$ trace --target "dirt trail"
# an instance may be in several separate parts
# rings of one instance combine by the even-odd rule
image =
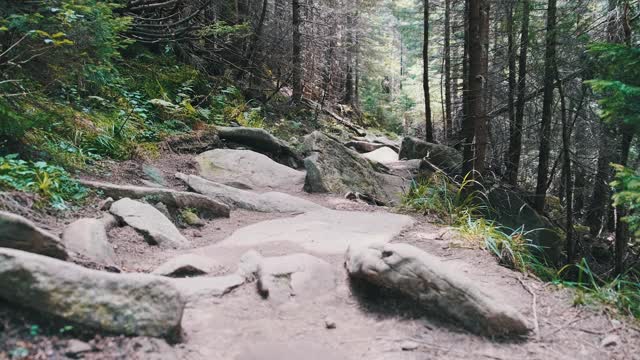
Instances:
[[[453,231],[430,223],[423,217],[415,217],[415,223],[394,237],[392,241],[409,243],[456,264],[462,272],[488,291],[499,294],[501,301],[518,309],[539,330],[527,339],[514,342],[503,342],[472,335],[440,319],[425,315],[417,304],[376,288],[350,282],[343,267],[344,255],[312,252],[293,242],[272,242],[246,247],[230,247],[217,244],[238,229],[264,221],[293,216],[289,214],[266,214],[237,210],[232,212],[231,218],[214,220],[201,229],[182,231],[197,247],[183,251],[148,251],[150,247],[144,243],[136,254],[125,251],[118,252],[125,265],[138,264],[139,270],[148,271],[164,260],[182,253],[192,253],[213,258],[222,265],[219,276],[235,272],[241,256],[248,250],[257,250],[265,257],[302,253],[314,255],[330,263],[337,278],[335,289],[313,298],[265,299],[257,291],[255,282],[245,284],[220,297],[199,299],[189,304],[183,319],[184,341],[175,348],[182,359],[294,360],[301,359],[622,359],[640,359],[640,330],[601,310],[572,306],[571,295],[568,291],[560,291],[498,265],[493,257],[485,251],[460,247],[458,237]],[[299,190],[280,189],[284,192],[313,201],[330,209],[352,211],[390,213],[389,209],[349,201],[335,196],[306,194]],[[176,160],[172,159],[154,164],[168,176],[175,171]],[[336,325],[334,329],[327,328],[327,318]],[[173,187],[182,187],[178,183],[172,182]],[[614,344],[602,344],[613,339]]]

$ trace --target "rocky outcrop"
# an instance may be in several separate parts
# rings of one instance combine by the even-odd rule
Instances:
[[[107,332],[128,335],[137,335],[157,337],[174,337],[178,335],[185,303],[177,290],[169,281],[157,276],[138,274],[115,274],[87,269],[73,264],[42,256],[11,249],[0,249],[0,297],[4,300],[39,312],[58,317],[73,323]]]
[[[109,211],[123,222],[140,232],[150,244],[155,245],[172,248],[182,248],[188,246],[189,242],[178,230],[172,222],[153,206],[126,198],[114,202]]]
[[[170,279],[171,283],[177,288],[185,299],[189,302],[205,301],[221,297],[245,283],[245,278],[237,274],[233,274],[229,275],[216,277],[207,277],[203,276],[190,278],[180,278]]]
[[[448,173],[458,173],[461,167],[463,159],[461,153],[454,148],[439,144],[429,143],[413,137],[405,137],[402,142],[399,154],[399,159],[425,159],[425,160]]]
[[[316,257],[306,254],[294,254],[277,257],[261,257],[257,252],[253,251],[243,255],[239,269],[255,269],[255,275],[259,292],[262,296],[278,303],[284,302],[294,297],[298,300],[312,300],[327,293],[336,287],[336,278],[333,267],[325,261]]]
[[[188,277],[212,273],[220,268],[220,264],[216,261],[210,258],[193,254],[184,254],[171,259],[170,259],[161,265],[152,272],[153,274],[171,277]]]
[[[63,243],[54,235],[46,231],[39,228],[29,220],[21,216],[14,214],[0,211],[0,247],[11,248],[48,256],[64,260],[68,258],[68,254]]]
[[[154,188],[126,185],[119,185],[107,183],[82,180],[80,182],[86,186],[100,191],[106,196],[116,199],[128,198],[133,199],[147,199],[162,203],[175,213],[180,209],[185,208],[192,208],[197,210],[200,215],[207,218],[222,217],[229,217],[230,211],[229,206],[202,195],[193,193],[160,188]]]
[[[229,145],[229,143],[237,144],[268,156],[281,164],[294,168],[299,168],[303,166],[302,158],[287,143],[282,140],[277,138],[263,129],[242,127],[217,127],[219,137]]]
[[[222,246],[235,247],[251,247],[274,242],[288,242],[298,245],[311,252],[327,254],[343,254],[350,245],[365,244],[390,241],[403,230],[413,224],[413,220],[410,216],[378,212],[358,212],[327,210],[329,209],[311,212],[293,217],[264,221],[237,230],[231,236],[218,244]]]
[[[112,266],[116,265],[116,256],[112,246],[108,240],[107,233],[104,221],[96,219],[84,218],[75,221],[66,227],[62,235],[62,240],[68,250],[76,253],[98,263]]]
[[[350,276],[364,279],[372,283],[399,291],[423,304],[427,310],[444,319],[450,318],[470,331],[489,336],[519,336],[527,334],[529,330],[526,323],[518,312],[499,298],[481,289],[469,279],[459,274],[459,270],[438,258],[410,245],[394,243],[395,244],[376,244],[365,246],[351,246],[347,252],[345,265]]]
[[[313,193],[324,193],[328,192],[343,195],[350,192],[356,192],[368,195],[383,203],[388,203],[392,201],[392,197],[384,191],[384,181],[376,172],[372,164],[357,153],[347,148],[336,140],[316,131],[306,137],[304,143],[306,149],[311,155],[304,160],[307,171],[304,188],[305,191]]]
[[[304,180],[304,173],[278,163],[266,156],[262,154],[247,150],[217,149],[203,153],[196,157],[197,162],[200,175],[209,180],[220,183],[238,183],[247,185],[249,188],[260,189],[299,189]]]
[[[239,208],[252,211],[272,213],[283,213],[304,212],[322,209],[323,207],[310,201],[286,194],[278,192],[257,193],[240,189],[206,180],[198,176],[178,173],[176,177],[186,183],[192,190],[222,202],[233,208]]]
[[[388,147],[384,147],[361,155],[371,161],[386,164],[400,161],[399,160],[399,156],[397,152]]]

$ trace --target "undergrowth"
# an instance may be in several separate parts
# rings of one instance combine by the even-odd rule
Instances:
[[[491,205],[482,186],[467,175],[458,183],[443,173],[437,172],[428,179],[413,183],[403,198],[401,208],[437,218],[444,224],[456,228],[469,245],[485,249],[495,256],[501,265],[525,273],[531,274],[542,280],[558,286],[575,290],[574,305],[584,305],[594,303],[602,304],[624,315],[640,318],[640,273],[634,271],[612,279],[600,277],[591,270],[586,259],[582,259],[578,264],[555,268],[546,261],[541,247],[533,243],[529,235],[542,229],[527,229],[523,226],[516,229],[511,229],[485,217],[491,213]]]
[[[37,162],[31,162],[20,160],[16,154],[0,157],[0,189],[21,191],[38,194],[43,200],[42,205],[50,204],[53,208],[61,210],[67,209],[70,202],[78,202],[85,198],[88,194],[88,190],[73,179],[70,176],[63,168],[46,163],[41,161]]]

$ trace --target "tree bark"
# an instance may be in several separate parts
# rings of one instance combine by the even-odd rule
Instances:
[[[451,90],[452,86],[451,77],[451,33],[450,17],[451,9],[451,0],[445,0],[444,29],[444,46],[443,50],[444,62],[444,99],[445,103],[444,110],[445,135],[446,139],[450,139],[453,133],[452,114],[452,97]]]
[[[430,97],[429,82],[429,59],[428,55],[429,45],[429,0],[423,0],[424,10],[423,32],[424,36],[423,43],[423,84],[425,107],[425,137],[427,142],[434,142]]]
[[[299,0],[291,0],[292,10],[292,27],[293,25],[292,54],[292,102],[296,103],[301,101],[303,90],[303,83],[302,54],[301,36],[300,27],[301,22],[300,13],[300,5]]]
[[[553,113],[554,87],[556,51],[556,10],[557,0],[549,0],[547,10],[546,41],[545,60],[544,83],[543,108],[540,136],[539,158],[537,182],[534,205],[535,209],[540,212],[544,211],[547,187],[547,182],[549,174],[549,164],[551,132],[551,125]]]

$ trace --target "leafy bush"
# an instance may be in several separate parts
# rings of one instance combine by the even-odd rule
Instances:
[[[617,206],[624,205],[628,207],[629,213],[625,220],[629,225],[630,229],[634,235],[636,239],[640,239],[640,173],[631,169],[619,165],[615,165],[616,173],[615,181],[611,184],[617,191],[613,196],[614,204]]]
[[[35,193],[41,196],[55,208],[63,210],[68,208],[67,202],[76,202],[82,200],[88,193],[87,189],[71,178],[69,174],[61,167],[50,165],[43,161],[35,162],[29,162],[18,159],[18,155],[14,154],[0,157],[0,188]]]

